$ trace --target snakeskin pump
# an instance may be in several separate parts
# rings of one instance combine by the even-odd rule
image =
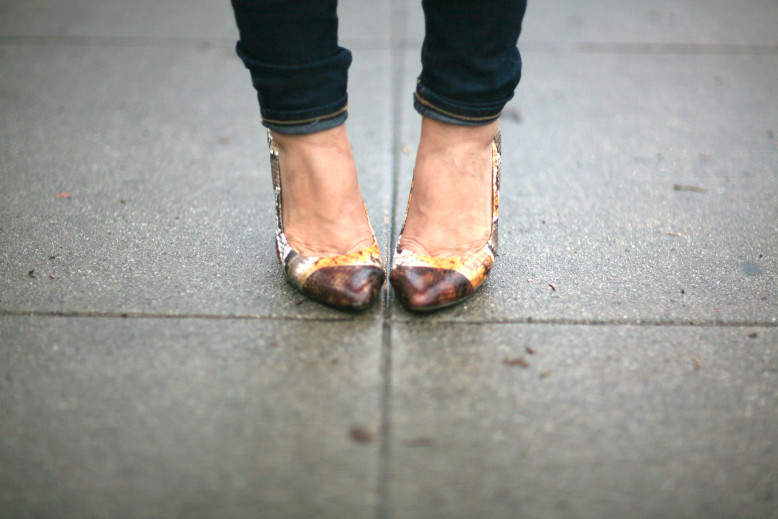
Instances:
[[[349,310],[362,310],[368,307],[377,295],[384,280],[384,272],[379,247],[373,234],[373,244],[359,251],[343,255],[320,257],[303,255],[294,250],[289,244],[286,237],[283,224],[280,168],[278,148],[269,130],[267,135],[270,154],[271,170],[275,196],[276,222],[276,250],[278,259],[288,280],[298,291],[314,300],[337,308]]]
[[[463,256],[449,257],[435,257],[425,256],[399,246],[399,238],[390,275],[390,282],[399,299],[408,309],[421,312],[441,309],[458,303],[470,297],[485,281],[494,263],[498,242],[498,224],[499,190],[501,166],[501,134],[499,129],[492,142],[492,219],[490,236],[483,248],[474,253]]]

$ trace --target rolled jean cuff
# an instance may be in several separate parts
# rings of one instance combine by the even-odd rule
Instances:
[[[467,126],[479,126],[489,124],[499,118],[505,105],[509,101],[510,97],[499,102],[487,105],[475,105],[456,102],[437,95],[419,81],[414,96],[414,107],[419,114],[446,123]]]
[[[344,123],[349,115],[345,105],[342,108],[331,114],[317,117],[293,121],[283,121],[265,118],[265,113],[261,109],[262,115],[262,124],[267,128],[281,134],[293,134],[297,135],[314,133],[336,127]]]
[[[334,55],[301,64],[280,64],[263,62],[255,58],[239,41],[237,47],[237,53],[251,73],[252,82],[257,92],[263,124],[276,131],[287,133],[309,133],[336,126],[343,123],[347,116],[347,88],[348,70],[352,59],[350,51],[339,47]]]

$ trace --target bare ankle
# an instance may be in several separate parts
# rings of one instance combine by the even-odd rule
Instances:
[[[492,208],[492,163],[491,148],[493,139],[499,128],[498,123],[475,127],[455,126],[423,117],[421,139],[419,145],[414,173],[414,186],[408,209],[407,219],[400,246],[426,256],[455,256],[477,251],[485,245],[491,232]]]
[[[486,146],[490,145],[499,128],[499,121],[494,121],[486,125],[474,126],[469,126],[444,123],[424,116],[422,120],[421,137],[419,147],[427,147],[431,149],[445,148],[450,149],[461,145],[480,146]]]
[[[286,236],[290,246],[304,255],[331,256],[350,253],[372,244],[373,238],[358,185],[356,169],[345,126],[341,125],[332,129],[305,135],[288,135],[272,134],[279,148],[279,162],[281,166],[282,214]]]

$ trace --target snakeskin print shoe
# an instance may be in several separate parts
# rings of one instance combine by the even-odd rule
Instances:
[[[379,247],[373,235],[373,245],[353,253],[335,256],[319,257],[302,255],[294,250],[289,244],[285,235],[282,214],[281,180],[278,147],[268,130],[267,134],[270,153],[271,171],[275,195],[276,221],[276,250],[278,259],[290,283],[303,294],[314,300],[337,308],[349,310],[361,310],[367,308],[377,295],[384,280],[384,272]]]
[[[499,189],[501,165],[501,134],[498,129],[492,143],[492,176],[493,180],[492,201],[492,220],[490,237],[482,249],[477,252],[463,256],[451,257],[432,257],[422,255],[410,250],[400,248],[399,243],[394,255],[390,278],[391,285],[404,306],[413,311],[432,311],[456,304],[468,298],[484,283],[494,262],[498,243],[498,227]]]

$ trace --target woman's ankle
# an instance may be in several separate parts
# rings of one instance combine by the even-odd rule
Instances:
[[[332,129],[305,135],[290,135],[272,134],[279,148],[279,161],[281,172],[282,200],[282,215],[286,237],[291,247],[301,254],[315,256],[332,256],[354,252],[371,245],[373,237],[359,189],[356,169],[345,126],[341,125]]]
[[[437,257],[464,255],[481,249],[486,243],[491,232],[492,210],[492,163],[491,148],[493,139],[499,128],[498,122],[476,127],[452,125],[423,117],[421,135],[414,172],[414,180],[405,227],[399,246],[423,255]]]

